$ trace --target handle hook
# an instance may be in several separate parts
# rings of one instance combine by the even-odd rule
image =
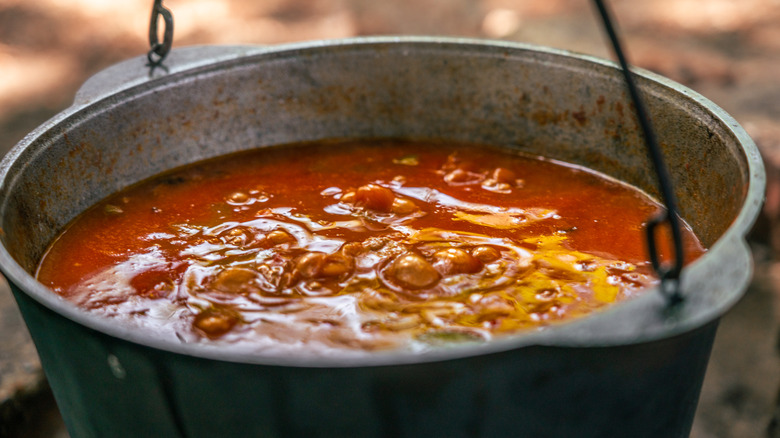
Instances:
[[[160,66],[169,52],[171,48],[173,40],[173,17],[171,12],[162,5],[162,0],[155,0],[152,10],[149,29],[149,39],[150,49],[147,55],[148,65],[154,68]],[[158,37],[159,20],[162,15],[164,25],[163,32],[163,40],[161,44]]]

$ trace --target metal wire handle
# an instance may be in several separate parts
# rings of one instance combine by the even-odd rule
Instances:
[[[675,194],[672,188],[672,184],[649,117],[632,75],[627,61],[607,8],[603,0],[594,0],[600,16],[622,70],[628,91],[634,104],[636,113],[645,141],[648,153],[658,177],[659,188],[666,210],[649,219],[646,229],[646,238],[651,264],[661,280],[660,290],[671,306],[680,302],[683,298],[680,285],[680,279],[683,266],[684,256],[680,221]],[[674,259],[670,264],[664,264],[660,259],[656,239],[658,227],[667,222],[671,229],[674,247]]]
[[[605,2],[601,0],[593,0],[597,8],[622,70],[628,91],[633,102],[638,120],[644,137],[648,153],[658,177],[659,188],[666,208],[663,212],[649,219],[646,229],[646,239],[651,263],[661,281],[661,291],[671,305],[681,302],[680,278],[683,266],[684,257],[680,221],[674,193],[668,173],[649,117],[635,83]],[[153,69],[160,66],[171,49],[173,37],[173,20],[172,13],[162,5],[162,0],[154,0],[149,29],[149,37],[150,49],[147,55],[149,66]],[[672,232],[674,248],[674,258],[671,264],[664,264],[660,259],[656,239],[658,227],[667,222]],[[163,17],[164,22],[163,43],[158,42],[159,16]]]
[[[155,0],[153,5],[150,22],[149,31],[149,39],[150,49],[147,54],[148,64],[152,68],[160,66],[170,51],[173,40],[173,17],[171,12],[162,5],[162,0]],[[161,15],[164,21],[163,40],[161,44],[158,38],[159,18]]]

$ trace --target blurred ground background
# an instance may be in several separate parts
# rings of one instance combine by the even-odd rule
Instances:
[[[780,113],[780,0],[612,0],[612,6],[633,63],[676,80],[702,93],[734,116],[757,142],[768,166],[769,182],[766,212],[751,236],[756,262],[756,276],[744,299],[721,323],[691,437],[697,438],[780,437],[780,430],[775,426],[776,397],[780,383],[780,362],[776,351],[780,301],[780,266],[776,263],[780,250]],[[414,34],[483,37],[535,43],[606,57],[611,57],[589,0],[397,0],[390,2],[365,0],[165,0],[175,19],[174,47],[198,44],[274,43],[375,34]],[[89,76],[114,63],[146,53],[148,20],[153,1],[83,0],[0,0],[0,156],[46,119],[69,105],[78,86]],[[6,287],[0,283],[0,437],[67,437],[44,379],[33,348]]]

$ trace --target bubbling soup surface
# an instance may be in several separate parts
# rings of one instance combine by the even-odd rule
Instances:
[[[645,221],[660,209],[659,204],[637,189],[582,168],[490,147],[439,142],[386,141],[317,142],[268,148],[222,157],[165,173],[110,196],[77,218],[53,243],[38,266],[37,279],[63,297],[92,312],[187,343],[231,344],[259,351],[370,351],[402,348],[423,349],[454,342],[479,342],[584,316],[610,304],[637,295],[657,282],[646,259],[642,229]],[[705,251],[687,226],[684,240],[689,261]]]

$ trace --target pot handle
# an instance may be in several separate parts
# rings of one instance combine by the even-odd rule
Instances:
[[[85,105],[90,104],[104,97],[164,76],[204,65],[248,55],[260,47],[255,45],[211,46],[201,46],[178,49],[175,53],[171,52],[173,37],[173,17],[171,11],[162,5],[162,0],[154,0],[148,32],[150,48],[145,58],[141,57],[128,60],[100,72],[85,82],[76,94],[73,105]],[[158,38],[160,17],[163,21],[163,38],[162,42]]]
[[[248,56],[262,51],[264,46],[256,45],[229,45],[224,46],[196,46],[180,48],[171,51],[165,59],[165,65],[153,69],[149,68],[147,55],[132,58],[101,71],[87,80],[76,93],[74,100],[74,106],[85,106],[124,90],[166,77],[173,74],[219,62]]]
[[[656,174],[659,189],[665,210],[649,219],[646,228],[646,239],[648,251],[652,266],[658,275],[661,281],[659,289],[666,299],[670,308],[683,300],[680,278],[683,267],[684,254],[679,213],[676,197],[671,178],[667,169],[650,117],[638,88],[630,71],[630,67],[623,49],[605,0],[593,0],[600,16],[606,33],[618,60],[628,93],[633,104],[635,114],[643,135],[646,148]],[[666,222],[671,230],[674,251],[671,263],[666,264],[662,263],[656,243],[656,229]]]
[[[165,8],[162,4],[162,0],[155,0],[152,10],[149,29],[149,37],[150,49],[147,56],[150,68],[153,69],[160,66],[170,51],[173,40],[173,16],[169,9]],[[159,42],[158,33],[159,17],[162,17],[164,25],[163,42]]]

